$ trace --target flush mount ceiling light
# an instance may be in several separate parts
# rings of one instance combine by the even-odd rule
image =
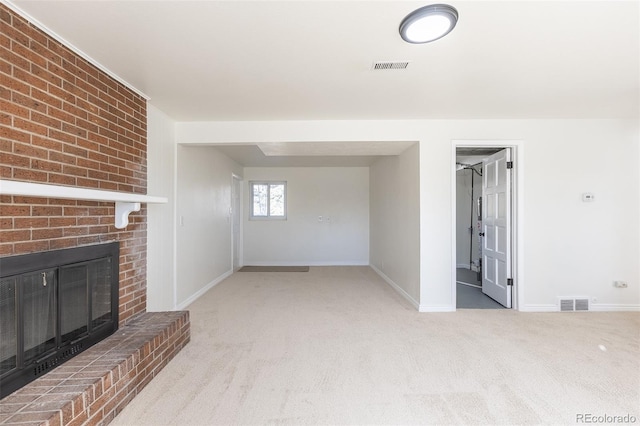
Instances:
[[[457,22],[458,16],[457,10],[451,6],[443,4],[433,4],[417,9],[405,17],[401,23],[399,29],[401,37],[406,41],[410,43],[427,43],[441,38],[448,34],[455,26]]]

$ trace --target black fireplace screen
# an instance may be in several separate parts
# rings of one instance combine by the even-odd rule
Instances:
[[[0,399],[118,330],[119,242],[105,244],[0,258]]]

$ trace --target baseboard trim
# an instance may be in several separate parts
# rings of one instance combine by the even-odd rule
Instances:
[[[233,270],[229,270],[206,285],[191,296],[188,299],[176,306],[175,310],[185,310],[190,304],[194,302],[205,293],[225,279],[233,274]]]
[[[383,280],[399,294],[403,297],[417,310],[421,312],[419,303],[410,295],[403,289],[379,269],[373,265],[369,265]]]
[[[478,288],[482,289],[482,286],[480,285],[468,283],[461,281],[456,281],[456,284],[459,284],[471,287]]]
[[[640,311],[640,305],[636,304],[597,304],[591,303],[589,306],[589,310],[599,312],[633,311],[635,312]]]
[[[629,311],[636,312],[640,311],[640,305],[636,304],[599,304],[589,303],[589,311],[580,311],[583,312],[624,312]],[[518,311],[527,312],[560,312],[559,306],[556,304],[528,304]],[[565,313],[571,313],[570,311]]]
[[[558,305],[554,304],[526,304],[518,309],[518,310],[522,312],[559,312]]]
[[[244,266],[369,266],[369,261],[244,261]]]
[[[442,306],[420,305],[419,310],[419,312],[424,313],[435,313],[452,312],[456,312],[456,308],[451,306]]]

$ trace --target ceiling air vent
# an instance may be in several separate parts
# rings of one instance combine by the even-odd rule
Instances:
[[[401,69],[405,69],[408,67],[409,63],[408,61],[397,61],[393,62],[389,61],[384,61],[386,62],[374,62],[372,66],[372,70],[384,70]]]

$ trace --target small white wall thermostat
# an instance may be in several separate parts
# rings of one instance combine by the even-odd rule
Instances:
[[[585,202],[593,202],[595,199],[595,195],[592,193],[583,193],[582,196],[582,201]]]

